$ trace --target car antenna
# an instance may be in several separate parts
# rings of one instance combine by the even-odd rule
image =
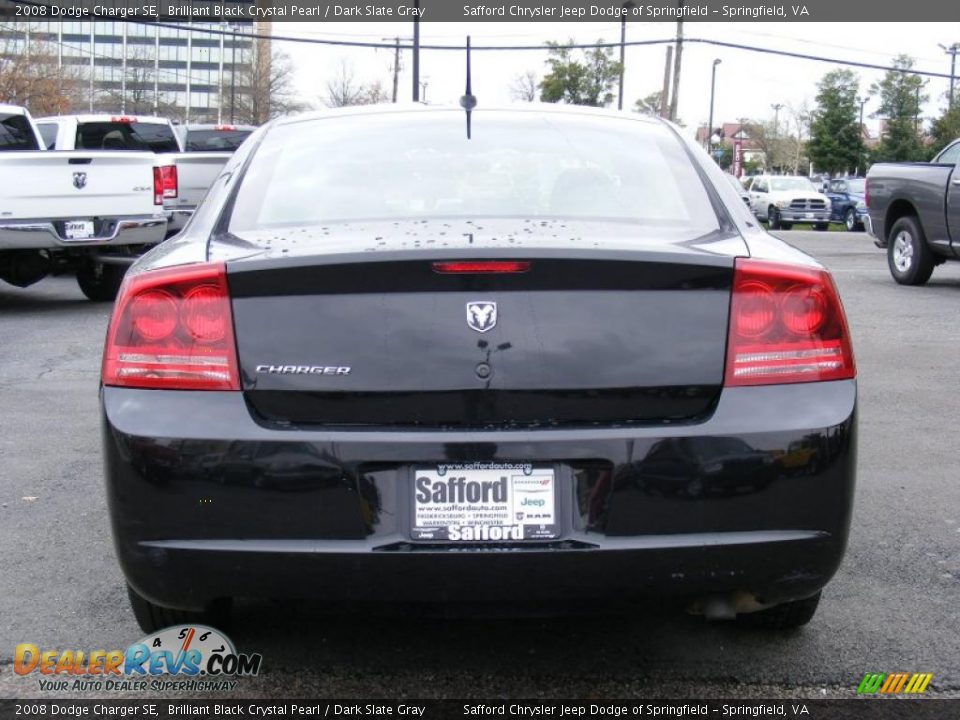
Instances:
[[[468,34],[466,38],[466,89],[465,93],[460,99],[460,104],[466,113],[466,127],[467,139],[471,139],[471,114],[477,103],[477,99],[472,93],[471,70],[471,38]]]

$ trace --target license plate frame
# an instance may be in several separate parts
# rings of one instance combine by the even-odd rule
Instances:
[[[95,238],[95,224],[93,220],[70,220],[64,222],[64,240],[71,241],[88,240]]]
[[[478,462],[423,464],[412,467],[409,525],[411,540],[424,542],[461,543],[475,545],[553,541],[561,537],[559,484],[560,474],[557,467],[546,464]]]

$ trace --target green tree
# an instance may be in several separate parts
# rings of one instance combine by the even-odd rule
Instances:
[[[659,115],[663,94],[661,90],[650,94],[643,98],[636,100],[634,108],[636,112],[644,113],[654,115]]]
[[[558,43],[548,42],[550,56],[547,61],[549,71],[540,82],[540,99],[545,102],[562,102],[570,104],[593,106],[604,106],[612,102],[614,96],[613,89],[617,84],[621,70],[621,64],[613,59],[613,48],[596,48],[589,50],[582,50],[577,58],[569,48],[560,47]]]
[[[922,92],[923,80],[917,75],[910,72],[914,64],[914,59],[906,55],[899,55],[894,60],[893,64],[896,69],[888,71],[881,81],[871,86],[871,92],[879,97],[880,104],[873,117],[886,118],[886,128],[880,144],[874,154],[874,161],[918,161],[926,158],[927,152],[920,138],[918,121],[920,108],[927,98]]]
[[[862,166],[861,160],[863,147],[859,123],[859,104],[857,100],[859,88],[859,78],[852,70],[840,69],[827,72],[818,84],[817,106],[813,113],[807,150],[808,156],[818,170],[826,171],[832,174]]]
[[[954,140],[960,137],[960,103],[951,110],[947,110],[938,118],[933,121],[931,128],[932,149],[933,154],[940,152],[943,148]]]

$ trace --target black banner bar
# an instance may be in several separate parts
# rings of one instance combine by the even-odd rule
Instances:
[[[458,21],[513,22],[543,21],[554,22],[607,22],[625,19],[632,22],[697,21],[722,22],[856,22],[863,25],[865,13],[871,22],[884,21],[907,22],[960,20],[960,5],[940,0],[874,0],[862,3],[831,0],[715,0],[640,0],[629,4],[616,0],[0,0],[0,15],[11,19],[34,20],[74,20],[107,19],[139,21],[273,21],[322,22],[395,21],[454,22]]]
[[[652,720],[701,720],[705,718],[767,720],[800,718],[810,720],[942,720],[960,716],[960,699],[862,697],[848,700],[759,699],[741,700],[674,700],[652,699],[571,701],[505,700],[320,700],[316,699],[256,700],[214,698],[154,699],[48,700],[42,699],[0,700],[0,720],[15,718],[39,720],[78,718],[171,718],[194,720],[221,718],[326,718],[338,720],[349,718],[427,718],[431,720],[453,718],[501,718],[565,720],[572,718],[648,718]]]

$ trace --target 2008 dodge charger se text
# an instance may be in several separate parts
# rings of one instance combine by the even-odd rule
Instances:
[[[131,267],[113,312],[105,348],[101,393],[107,493],[115,541],[137,619],[146,630],[186,621],[235,597],[304,597],[348,603],[595,607],[602,603],[668,596],[711,619],[737,616],[766,627],[806,624],[844,552],[855,486],[856,369],[844,313],[830,275],[812,259],[762,231],[710,158],[661,120],[584,108],[477,109],[468,138],[460,108],[393,108],[335,111],[278,120],[258,130],[234,155],[185,230]]]

